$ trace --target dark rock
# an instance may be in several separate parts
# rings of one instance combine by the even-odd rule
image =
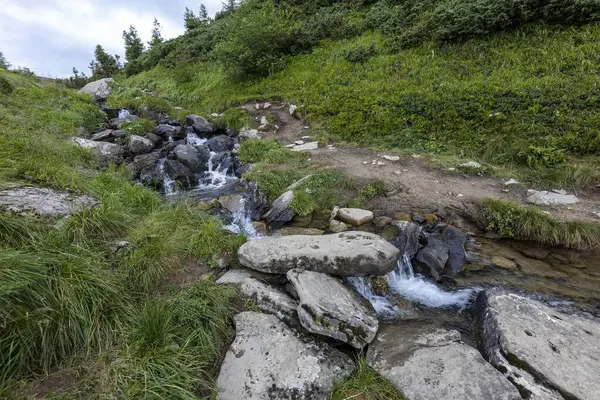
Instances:
[[[139,175],[140,181],[145,185],[154,188],[158,190],[162,190],[164,183],[164,168],[160,167],[162,162],[148,162],[148,165],[142,168]]]
[[[165,150],[169,152],[173,151],[177,146],[186,144],[184,140],[178,140],[170,142],[169,142],[164,145],[163,148]]]
[[[138,178],[142,170],[157,163],[160,158],[160,153],[153,153],[135,156],[132,162],[127,165],[132,174],[134,179]]]
[[[262,216],[267,205],[267,199],[264,193],[260,190],[255,181],[248,182],[248,189],[244,196],[246,209],[250,216],[252,220],[256,221],[260,220]]]
[[[252,170],[253,164],[245,164],[235,170],[235,174],[239,177],[242,177],[242,175],[251,171]]]
[[[230,170],[233,166],[233,159],[232,155],[228,152],[222,152],[211,156],[210,160],[213,170],[224,171]]]
[[[136,135],[131,135],[129,139],[128,145],[128,149],[132,154],[136,155],[145,154],[151,152],[154,147],[154,143],[150,140],[148,138]]]
[[[266,221],[268,225],[272,228],[276,229],[281,227],[293,219],[295,212],[288,207],[294,199],[294,194],[291,190],[286,192],[280,196],[272,203],[271,207],[267,213],[263,217]]]
[[[151,141],[152,141],[155,146],[159,144],[162,140],[161,137],[150,132],[146,132],[148,133],[145,133],[145,137]]]
[[[164,171],[168,174],[170,178],[179,183],[181,186],[186,187],[194,186],[197,182],[194,174],[185,166],[181,163],[175,160],[165,160],[164,165]]]
[[[199,172],[208,170],[206,164],[210,156],[208,150],[202,147],[196,147],[191,145],[181,144],[173,149],[173,153],[178,161],[188,168],[191,172]]]
[[[186,121],[186,124],[192,126],[195,132],[201,137],[206,137],[212,135],[214,132],[214,127],[212,123],[210,123],[204,118],[197,115],[192,114],[185,117]]]
[[[218,153],[228,151],[233,148],[233,139],[225,135],[220,135],[212,138],[207,141],[205,145],[212,151]]]
[[[444,271],[444,275],[450,276],[454,276],[460,272],[461,272],[465,265],[466,259],[465,251],[464,247],[467,241],[467,235],[461,230],[452,226],[447,226],[442,233],[442,238],[448,249],[448,260],[446,263]]]
[[[113,130],[108,129],[100,132],[96,133],[91,136],[91,140],[96,141],[106,141],[111,142],[115,139],[112,135]]]
[[[238,131],[237,131],[233,129],[228,128],[225,130],[225,134],[230,137],[233,138],[238,136]]]
[[[447,261],[449,256],[446,244],[438,237],[430,234],[427,238],[427,245],[418,251],[414,260],[415,271],[431,277],[437,281],[440,281]]]
[[[180,126],[182,125],[179,121],[175,120],[171,120],[173,119],[169,120],[166,124],[168,125],[175,126]]]
[[[106,107],[104,104],[102,107],[101,105],[101,110],[107,114],[108,119],[111,119],[118,118],[119,114],[121,110],[120,108],[114,108]]]
[[[115,138],[122,138],[126,136],[127,136],[127,132],[123,130],[113,130],[112,132],[112,136]]]
[[[396,225],[400,231],[398,236],[394,243],[401,251],[402,254],[406,254],[410,260],[416,255],[420,247],[419,241],[422,231],[422,227],[414,223],[406,221],[397,221]]]
[[[175,139],[184,139],[186,135],[184,132],[183,127],[179,126],[174,126],[162,124],[156,127],[154,133],[166,139],[172,138]]]

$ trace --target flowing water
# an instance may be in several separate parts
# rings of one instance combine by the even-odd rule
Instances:
[[[165,170],[164,165],[164,160],[165,162],[164,158],[159,165],[160,172],[163,176],[163,191],[165,196],[173,196],[171,195],[177,194],[176,187],[176,183],[168,174]]]

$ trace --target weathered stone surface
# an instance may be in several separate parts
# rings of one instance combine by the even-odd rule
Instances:
[[[29,213],[43,217],[61,217],[88,208],[97,206],[99,202],[91,197],[84,195],[76,195],[66,192],[47,188],[33,187],[21,187],[0,191],[0,209],[5,209],[12,212],[19,213]]]
[[[111,78],[104,78],[99,80],[89,83],[79,90],[80,93],[87,93],[92,95],[96,101],[101,101],[105,100],[111,94],[112,90],[110,84],[113,84],[115,81]]]
[[[329,223],[329,230],[335,233],[339,233],[344,232],[349,230],[350,228],[346,223],[336,220],[331,220]]]
[[[182,139],[186,136],[184,132],[183,127],[179,126],[175,126],[163,124],[156,126],[154,133],[166,139],[170,138],[177,139]]]
[[[90,139],[94,141],[110,141],[114,140],[113,136],[112,135],[113,130],[109,129],[98,132],[92,135]]]
[[[335,381],[342,380],[353,372],[354,366],[348,356],[328,346],[301,337],[275,316],[253,312],[243,312],[234,317],[236,328],[236,338],[227,353],[217,380],[217,397],[221,400],[235,400],[246,399],[269,400],[276,399],[287,400],[325,400],[329,398]]]
[[[220,135],[212,138],[207,141],[205,145],[212,151],[218,153],[227,151],[232,149],[234,143],[233,139],[225,135]]]
[[[204,171],[207,169],[206,164],[210,158],[210,154],[207,149],[200,147],[198,148],[194,146],[190,145],[182,144],[178,144],[173,151],[173,153],[178,161],[187,167],[190,171],[195,172]]]
[[[442,238],[448,249],[448,258],[443,271],[444,275],[449,276],[454,276],[460,272],[461,272],[465,265],[466,259],[465,251],[464,247],[467,241],[467,235],[461,230],[452,226],[447,226],[442,233]]]
[[[154,143],[150,140],[144,137],[136,135],[131,135],[129,139],[128,148],[131,153],[137,155],[150,153],[154,147]]]
[[[155,146],[161,143],[162,142],[162,138],[159,136],[155,134],[150,132],[146,132],[145,135],[146,138],[152,142]]]
[[[244,206],[243,196],[239,194],[233,194],[231,195],[223,196],[218,199],[220,206],[224,208],[232,213],[243,208]]]
[[[437,281],[441,280],[442,274],[447,261],[448,261],[448,249],[443,241],[435,236],[431,235],[427,237],[427,244],[417,252],[414,262],[415,271],[431,277]]]
[[[124,153],[123,147],[113,143],[95,141],[73,136],[72,140],[76,143],[83,148],[87,148],[92,149],[98,154],[100,158],[103,163],[113,162],[117,162],[121,160]]]
[[[169,176],[172,179],[180,184],[185,187],[194,186],[197,182],[195,177],[193,173],[186,167],[182,164],[176,160],[171,160],[167,159],[164,163],[164,170]]]
[[[210,135],[214,132],[214,128],[213,124],[208,122],[205,118],[194,114],[185,117],[186,123],[192,127],[194,131],[201,137],[205,137]]]
[[[281,283],[285,279],[284,275],[269,274],[243,267],[238,268],[230,269],[217,280],[216,283],[221,284],[240,284],[248,278],[253,278],[263,282],[276,285]]]
[[[527,193],[526,202],[539,205],[559,205],[574,204],[580,201],[578,197],[574,195],[568,195],[545,191],[528,190]]]
[[[406,323],[404,324],[382,326],[375,339],[370,345],[367,354],[367,362],[380,374],[386,378],[404,394],[408,400],[464,400],[468,399],[487,400],[521,400],[519,392],[504,376],[485,360],[477,350],[462,343],[459,332],[441,329],[434,327]]]
[[[248,184],[248,189],[244,196],[245,203],[246,209],[250,216],[253,221],[260,220],[267,205],[267,199],[264,193],[259,189],[255,181],[250,181]]]
[[[506,376],[532,394],[532,398],[547,398],[553,396],[552,389],[558,391],[564,398],[575,399],[597,399],[600,392],[600,381],[597,376],[600,369],[600,323],[576,316],[560,313],[536,301],[495,288],[481,293],[477,299],[476,327],[479,341],[485,355],[492,364],[505,372]],[[545,382],[549,387],[544,387],[538,382]]]
[[[294,287],[300,301],[297,311],[302,326],[310,332],[334,338],[347,343],[356,348],[362,348],[373,340],[379,326],[376,313],[370,303],[353,291],[345,287],[342,283],[326,274],[311,271],[299,270],[290,270],[287,274],[288,279]]]
[[[255,302],[257,307],[263,312],[274,315],[279,319],[291,325],[297,325],[297,314],[296,310],[298,306],[297,302],[287,295],[271,286],[252,278],[247,278],[241,283],[240,290],[241,294]]]
[[[372,211],[354,208],[340,208],[337,214],[336,219],[356,227],[369,223],[373,220],[373,213]]]
[[[160,158],[160,154],[158,152],[147,154],[135,156],[132,162],[127,165],[132,174],[134,178],[138,177],[143,169],[153,165],[157,163]]]
[[[327,235],[315,236],[290,236],[265,238],[248,242],[241,246],[238,252],[240,263],[244,266],[265,272],[283,274],[292,269],[297,268],[327,273],[332,275],[345,276],[384,275],[395,268],[399,253],[398,249],[376,234],[358,231]]]
[[[284,227],[280,229],[273,233],[273,236],[280,236],[301,235],[323,235],[324,231],[314,228],[299,227],[295,226],[289,227]]]
[[[318,141],[313,141],[315,142],[310,142],[300,145],[296,145],[292,148],[290,149],[293,151],[303,151],[314,150],[318,149]]]
[[[268,225],[273,228],[277,228],[281,227],[286,223],[292,220],[296,213],[288,207],[294,199],[294,194],[291,190],[284,193],[280,196],[272,203],[271,207],[263,217],[267,222]]]
[[[245,127],[240,130],[239,135],[240,138],[249,139],[259,139],[261,138],[257,129],[250,129]]]
[[[373,219],[373,223],[377,228],[382,229],[386,227],[388,225],[392,223],[392,219],[390,217],[384,216],[380,216]]]
[[[410,260],[416,255],[420,248],[419,240],[423,229],[422,226],[408,221],[397,221],[396,224],[399,230],[398,236],[395,242],[396,246],[401,250],[402,254],[405,254]]]

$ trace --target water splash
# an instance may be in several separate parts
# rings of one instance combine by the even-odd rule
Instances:
[[[186,138],[186,143],[190,145],[197,146],[201,146],[208,141],[204,138],[199,138],[197,134],[194,132],[190,130],[188,130]]]
[[[173,195],[177,193],[176,188],[176,182],[169,176],[164,167],[164,163],[165,161],[164,159],[160,162],[159,166],[159,170],[163,177],[163,188],[164,194],[165,196],[169,196]]]
[[[378,314],[382,316],[396,316],[399,312],[398,307],[392,304],[387,297],[376,295],[369,280],[364,277],[346,277],[346,282],[371,303]]]
[[[229,166],[221,162],[217,164],[214,163],[214,158],[219,155],[217,153],[211,152],[211,154],[207,164],[208,170],[204,175],[198,185],[203,189],[215,189],[220,188],[237,179],[235,176],[227,175],[227,173]]]
[[[131,114],[126,109],[122,109],[119,111],[118,118],[120,119],[124,119],[128,118]]]
[[[237,234],[242,233],[250,240],[259,238],[264,236],[258,233],[252,224],[252,221],[249,213],[245,206],[245,200],[241,199],[239,208],[233,212],[232,216],[233,220],[230,224],[224,226],[223,228],[233,233]]]

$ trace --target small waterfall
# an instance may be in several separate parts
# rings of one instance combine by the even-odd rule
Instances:
[[[219,155],[217,153],[211,152],[211,154],[207,164],[208,169],[199,185],[206,189],[213,189],[222,187],[233,180],[236,180],[237,178],[233,176],[227,175],[228,165],[222,166],[222,163],[214,164],[214,158]]]
[[[187,130],[186,143],[190,145],[197,146],[201,146],[208,141],[204,138],[199,138],[197,134],[190,129],[191,130]]]
[[[131,115],[126,109],[122,109],[119,111],[118,118],[121,119],[125,119]]]
[[[249,240],[256,239],[263,236],[257,232],[252,223],[249,213],[246,209],[245,204],[245,200],[243,199],[240,201],[241,205],[232,215],[233,219],[231,223],[223,227],[225,229],[231,232],[236,234],[243,233]]]
[[[365,277],[350,277],[346,278],[346,282],[371,303],[378,314],[382,316],[395,316],[399,311],[398,307],[392,304],[386,296],[379,296],[375,294],[371,284]]]
[[[176,183],[168,174],[165,170],[164,165],[165,160],[163,159],[159,165],[159,168],[160,172],[163,176],[163,187],[164,195],[167,196],[173,195],[177,193],[176,190]]]

